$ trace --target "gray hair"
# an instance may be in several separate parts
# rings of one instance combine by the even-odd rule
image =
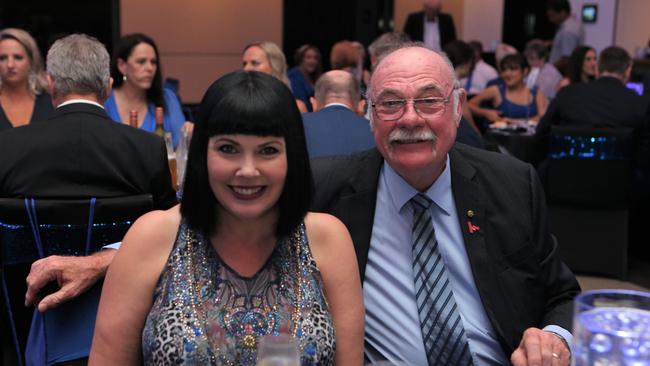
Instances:
[[[383,61],[391,54],[399,50],[407,48],[424,48],[440,56],[447,66],[452,77],[452,81],[453,89],[451,97],[452,98],[454,113],[454,118],[457,119],[461,116],[457,111],[460,100],[460,84],[456,74],[452,63],[444,52],[439,52],[426,47],[423,42],[405,42],[398,45],[396,45],[385,54],[382,57],[375,67],[378,68]],[[366,93],[366,102],[369,109],[372,108],[372,102],[370,97],[370,93]],[[369,113],[370,127],[373,128],[374,120],[373,113]],[[372,86],[368,85],[367,91],[372,90]]]
[[[58,40],[52,45],[47,54],[47,71],[53,80],[55,93],[62,96],[70,94],[93,94],[101,101],[106,100],[110,77],[110,58],[105,46],[96,39],[84,34],[74,34]]]
[[[410,42],[410,38],[407,34],[400,32],[393,31],[382,34],[371,43],[368,48],[368,52],[370,56],[374,58],[378,61],[393,50],[399,47],[399,45]]]
[[[533,56],[538,59],[542,60],[547,61],[548,56],[549,52],[548,48],[541,39],[533,39],[528,41],[523,52],[526,57],[530,57]]]
[[[341,100],[347,100],[354,105],[360,100],[360,88],[358,80],[351,74],[345,71],[341,71],[333,75],[331,71],[322,75],[315,84],[315,97],[318,102],[324,105],[327,98],[335,98]]]
[[[30,62],[30,71],[28,77],[29,90],[34,94],[40,94],[47,86],[41,54],[36,42],[32,36],[27,32],[21,29],[15,28],[7,28],[0,31],[0,41],[10,39],[17,41],[25,50]],[[0,88],[2,88],[2,83],[0,79]]]

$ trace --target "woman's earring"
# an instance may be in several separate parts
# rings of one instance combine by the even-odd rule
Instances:
[[[127,81],[127,77],[124,73],[122,80],[123,78],[123,82],[126,82]]]

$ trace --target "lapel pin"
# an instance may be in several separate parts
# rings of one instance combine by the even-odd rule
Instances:
[[[469,231],[470,234],[474,234],[474,232],[478,232],[480,229],[479,227],[471,223],[471,221],[469,221],[467,222]]]
[[[466,213],[469,218],[473,218],[475,214],[473,210],[468,210],[467,213]]]

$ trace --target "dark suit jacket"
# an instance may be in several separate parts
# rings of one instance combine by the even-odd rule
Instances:
[[[575,83],[562,88],[550,104],[539,124],[536,131],[538,137],[549,136],[552,125],[577,125],[599,127],[628,127],[638,129],[642,127],[647,123],[648,99],[640,96],[626,86],[618,79],[611,77],[602,77],[589,83]]]
[[[346,154],[366,150],[375,146],[374,138],[369,126],[369,121],[359,116],[349,109],[343,106],[333,105],[322,109],[316,112],[303,114],[303,121],[305,129],[306,140],[310,158]]]
[[[532,326],[541,328],[552,323],[571,330],[573,298],[580,290],[573,274],[559,259],[557,247],[549,233],[546,215],[545,198],[536,174],[531,166],[509,157],[458,144],[450,151],[452,189],[467,253],[473,271],[472,275],[487,314],[498,336],[498,340],[508,357],[518,345],[525,329]],[[378,151],[374,149],[350,156],[314,160],[313,165],[316,193],[313,210],[334,214],[346,224],[354,243],[361,276],[364,276],[373,223],[378,180],[383,160]],[[471,223],[479,227],[479,232],[469,234],[467,210],[475,211]]]
[[[408,15],[404,28],[404,33],[408,34],[412,41],[423,41],[424,35],[424,11],[420,11]],[[456,33],[453,18],[448,13],[439,13],[436,20],[438,22],[440,35],[440,42],[441,50],[449,42],[456,40]]]
[[[78,198],[95,197],[113,197],[142,194],[151,194],[155,208],[170,208],[176,201],[172,186],[164,141],[156,135],[112,121],[101,107],[82,103],[73,103],[54,110],[47,121],[0,132],[0,197]]]

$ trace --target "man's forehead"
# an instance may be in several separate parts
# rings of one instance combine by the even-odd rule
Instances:
[[[444,91],[453,81],[453,76],[449,67],[442,57],[433,51],[419,47],[413,47],[399,50],[394,52],[389,55],[379,64],[372,77],[371,82],[371,87],[374,94],[394,83],[406,83],[410,84],[417,83],[421,86],[425,84],[435,85]]]

